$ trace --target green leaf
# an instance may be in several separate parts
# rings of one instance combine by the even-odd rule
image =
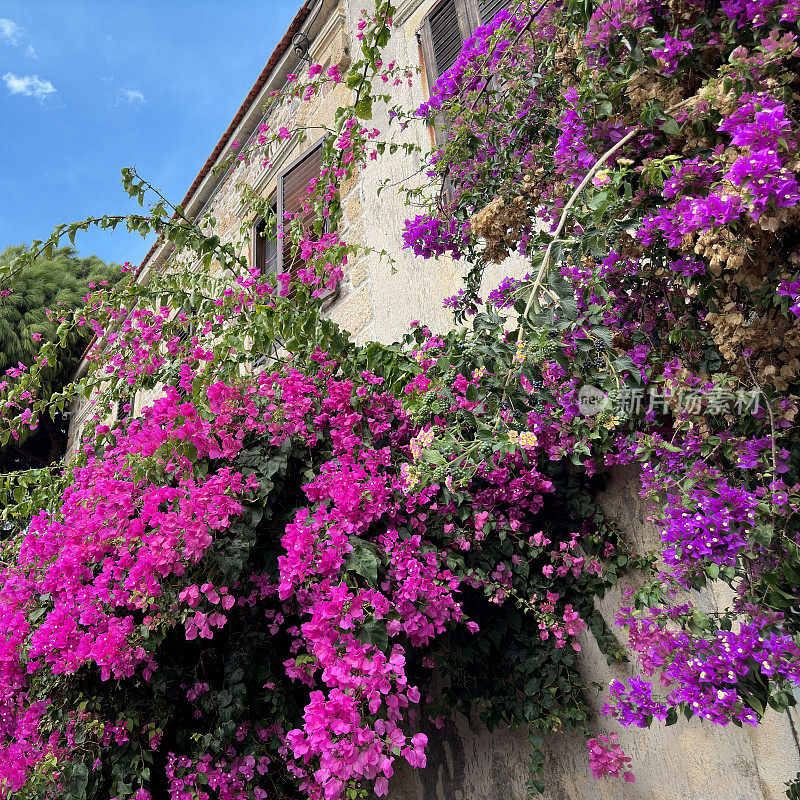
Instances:
[[[368,621],[358,629],[357,638],[366,644],[370,644],[383,651],[388,650],[388,633],[385,625],[382,621],[373,619]]]
[[[351,537],[351,542],[354,538],[356,542],[353,550],[349,555],[345,564],[345,568],[349,571],[357,573],[374,585],[377,584],[379,561],[372,549],[356,537]]]
[[[661,131],[668,136],[676,136],[680,134],[681,129],[676,120],[668,116],[661,126]]]
[[[689,624],[690,629],[694,632],[698,633],[702,633],[710,628],[710,621],[707,615],[703,612],[699,610],[695,610],[692,616],[692,620]]]
[[[79,762],[72,765],[67,771],[67,776],[62,782],[62,796],[63,800],[84,800],[88,783],[89,773],[88,768],[84,762]]]
[[[355,114],[361,119],[368,120],[372,118],[372,97],[368,95],[367,97],[361,98],[355,106],[354,109]]]

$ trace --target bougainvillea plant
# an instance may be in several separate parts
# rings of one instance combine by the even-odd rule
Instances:
[[[310,64],[272,102],[298,103],[332,90],[343,98],[302,213],[279,222],[305,260],[297,274],[264,275],[247,263],[245,241],[221,241],[212,218],[193,220],[156,193],[147,214],[99,218],[61,227],[3,274],[5,294],[34,257],[90,225],[158,234],[177,248],[169,268],[98,293],[62,325],[32,367],[9,370],[1,384],[0,441],[81,399],[93,406],[75,454],[67,463],[2,477],[5,538],[0,565],[0,797],[204,800],[301,796],[334,800],[386,793],[398,759],[423,769],[428,739],[451,711],[477,712],[485,723],[524,726],[532,736],[531,788],[542,787],[544,737],[565,727],[585,732],[591,773],[631,781],[635,770],[614,733],[592,734],[587,689],[578,669],[583,631],[589,630],[610,660],[635,656],[639,676],[607,687],[603,714],[628,727],[674,722],[680,713],[718,723],[757,724],[767,706],[785,710],[800,676],[797,389],[800,366],[798,247],[797,3],[612,0],[599,3],[516,2],[477,30],[419,110],[392,107],[391,85],[415,80],[410,68],[384,59],[395,10],[386,2],[357,22],[362,53],[346,72]],[[429,184],[403,188],[423,209],[396,235],[421,258],[454,257],[466,263],[464,290],[444,303],[470,325],[436,333],[418,323],[400,343],[355,345],[320,309],[361,246],[342,239],[339,186],[372,160],[413,145],[369,126],[375,104],[385,104],[400,131],[433,122],[447,130],[446,141],[427,157]],[[633,553],[596,499],[609,470],[636,463],[657,535],[648,553]],[[41,372],[76,325],[90,325],[97,335],[83,372],[61,393],[40,399]],[[248,145],[234,148],[225,169],[268,162],[274,146],[298,133],[268,119]],[[597,610],[597,600],[632,567],[641,572],[614,620],[619,638]],[[525,265],[480,299],[484,268],[513,254]],[[155,189],[128,169],[124,188],[143,204]],[[712,582],[729,586],[727,605],[710,608],[701,595]],[[264,211],[264,202],[242,184],[243,220]]]

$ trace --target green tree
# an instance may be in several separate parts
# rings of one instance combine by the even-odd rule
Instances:
[[[106,263],[96,256],[80,257],[72,246],[64,246],[53,251],[51,258],[39,257],[14,286],[13,292],[0,298],[0,375],[19,364],[31,365],[44,342],[55,339],[60,319],[84,303],[87,294],[104,285],[117,283],[123,273],[119,265]],[[0,473],[50,463],[61,455],[66,439],[66,418],[53,420],[43,414],[38,430],[0,450]],[[44,400],[69,381],[91,339],[91,330],[87,327],[73,327],[69,334],[66,348],[60,351],[58,360],[48,366],[43,375],[41,396]],[[29,250],[27,244],[8,246],[0,255],[0,265],[7,265]]]

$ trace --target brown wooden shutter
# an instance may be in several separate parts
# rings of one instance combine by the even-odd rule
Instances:
[[[509,0],[477,0],[478,14],[481,26],[491,21],[500,10],[509,6]]]
[[[477,24],[477,8],[474,4],[476,0],[440,0],[433,7],[424,19],[420,32],[420,36],[429,92],[433,87],[437,78],[452,66],[461,50],[463,43],[472,33]],[[447,131],[441,118],[437,117],[433,125],[433,133],[436,144],[441,145],[447,140]]]
[[[428,86],[432,87],[438,77],[448,70],[454,63],[464,42],[472,35],[477,27],[490,22],[500,10],[509,6],[511,0],[440,0],[425,17],[420,32]]]
[[[439,0],[424,19],[420,32],[420,36],[428,86],[430,91],[438,78],[453,65],[460,52],[464,42],[471,36],[479,25],[490,21],[499,10],[508,5],[509,0]],[[437,145],[441,145],[447,140],[447,131],[440,115],[434,120],[433,127],[434,139]],[[449,179],[444,181],[444,196],[446,200],[450,197],[451,189]]]
[[[286,219],[286,214],[294,215],[302,211],[302,225],[310,225],[315,218],[314,210],[303,211],[304,203],[309,196],[307,190],[309,183],[320,176],[322,168],[322,141],[305,153],[284,171],[278,179],[278,217],[279,233],[277,246],[278,252],[278,271],[295,273],[302,263],[299,252],[294,252],[294,246],[288,228],[290,221]],[[282,235],[285,228],[287,235]]]
[[[473,0],[440,0],[425,17],[420,33],[428,85],[431,89],[437,78],[449,69],[455,61],[465,40],[469,37],[474,29],[476,20]]]

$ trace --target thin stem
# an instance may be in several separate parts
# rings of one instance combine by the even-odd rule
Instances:
[[[592,178],[606,162],[641,130],[643,126],[639,125],[630,131],[618,142],[603,154],[590,169],[569,199],[562,212],[558,225],[548,246],[537,276],[534,282],[530,296],[523,316],[526,316],[540,287],[549,265],[553,245],[561,234],[566,224],[568,213]],[[672,113],[690,102],[695,98],[688,98],[673,106],[664,113]]]
[[[758,382],[750,365],[747,359],[743,358],[751,378],[754,384],[763,398],[767,407],[770,421],[770,435],[772,470],[772,481],[776,480],[778,475],[777,468],[776,439],[776,429],[774,415],[771,402]],[[771,512],[771,521],[773,533],[775,529],[775,504],[771,500],[770,504]]]

